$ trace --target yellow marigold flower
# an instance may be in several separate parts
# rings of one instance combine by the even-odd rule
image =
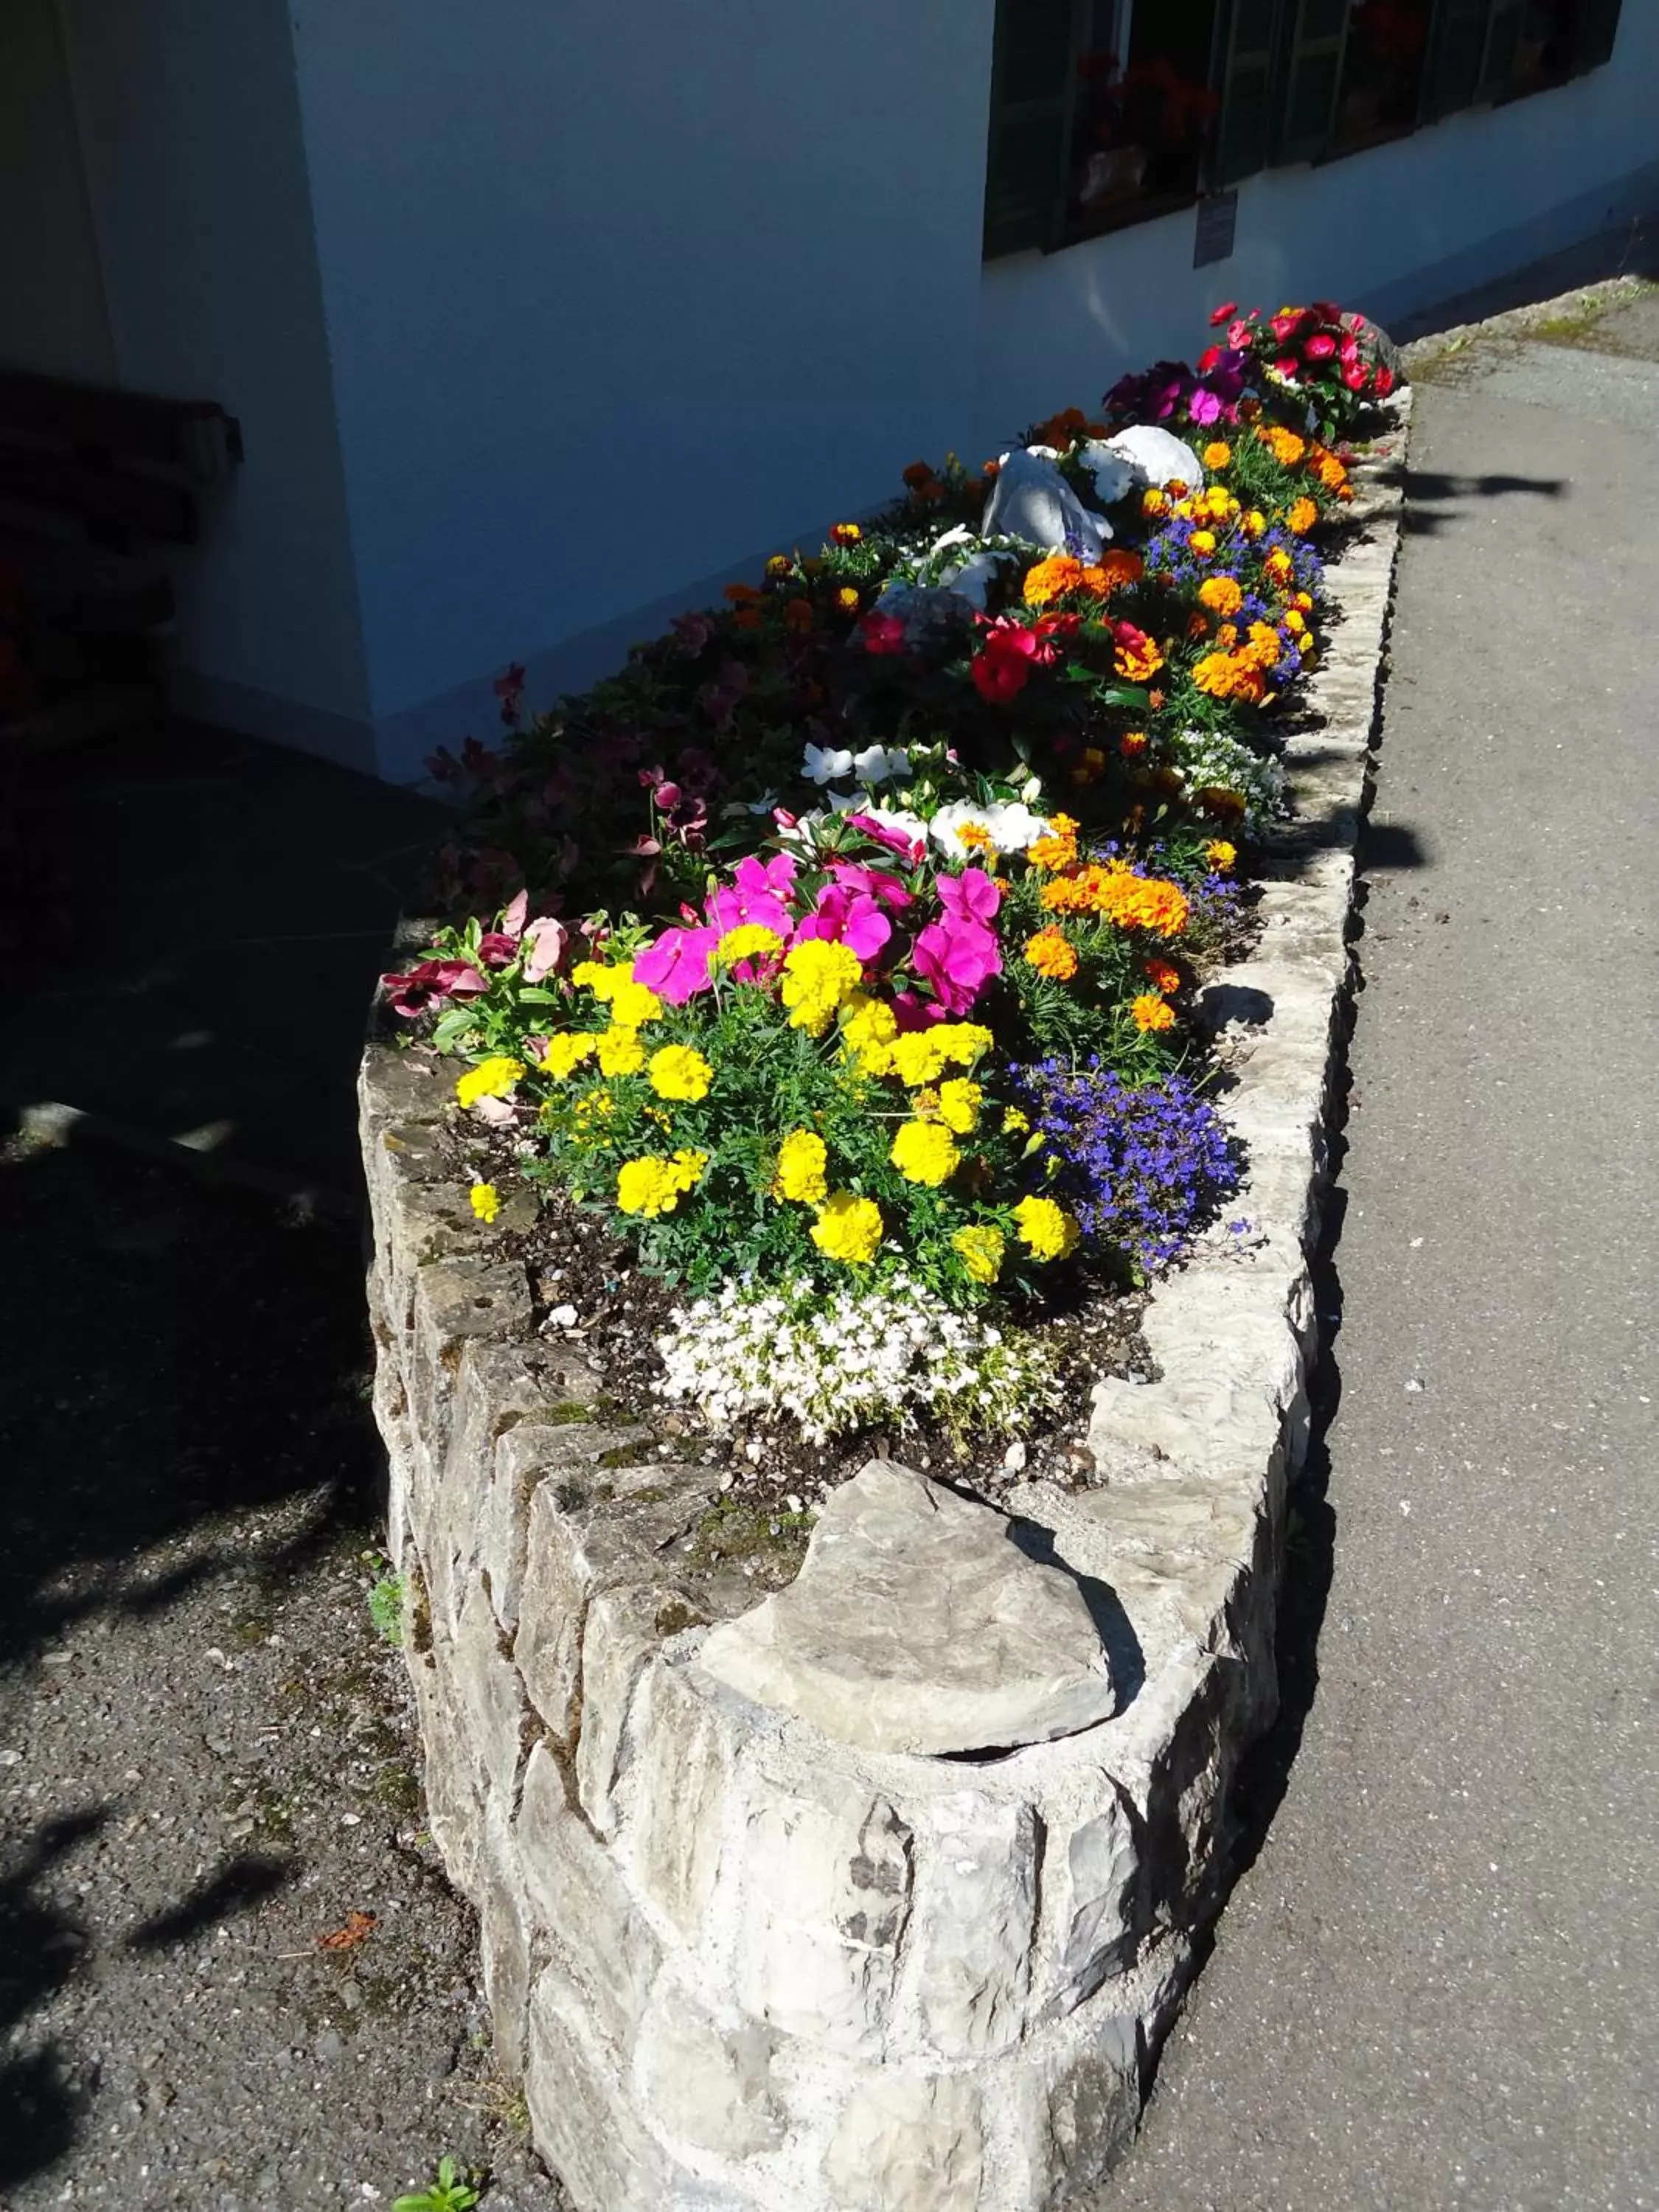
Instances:
[[[1085,749],[1078,762],[1070,771],[1070,780],[1081,788],[1098,781],[1104,771],[1106,762],[1105,753],[1098,748],[1091,746]]]
[[[1284,625],[1294,634],[1299,634],[1306,629],[1305,617],[1298,609],[1291,606],[1283,617]]]
[[[1076,1248],[1081,1233],[1074,1218],[1051,1199],[1027,1195],[1013,1209],[1019,1237],[1038,1260],[1046,1261],[1066,1257]]]
[[[940,1119],[947,1128],[959,1135],[971,1133],[977,1126],[983,1097],[982,1086],[967,1079],[955,1078],[941,1083],[938,1091],[937,1109]]]
[[[775,554],[768,558],[765,566],[767,574],[775,578],[780,578],[789,574],[792,565],[788,557],[781,554]]]
[[[1230,617],[1237,612],[1243,603],[1243,594],[1242,588],[1235,578],[1224,574],[1208,578],[1200,585],[1198,595],[1201,604],[1223,617]]]
[[[1048,872],[1058,872],[1073,865],[1077,859],[1077,820],[1060,812],[1052,817],[1049,833],[1035,840],[1026,849],[1026,858],[1036,866]]]
[[[630,975],[621,975],[610,994],[610,1010],[612,1021],[619,1026],[635,1029],[661,1018],[663,1011],[662,1001],[646,987],[633,981]]]
[[[1120,749],[1125,758],[1134,759],[1146,753],[1149,745],[1149,739],[1146,732],[1135,731],[1124,733],[1120,739]]]
[[[1307,534],[1318,521],[1318,511],[1312,500],[1304,496],[1297,499],[1287,511],[1285,518],[1287,527],[1294,533],[1299,536]]]
[[[1229,872],[1237,865],[1237,853],[1236,846],[1231,841],[1218,839],[1207,842],[1204,848],[1205,858],[1209,869],[1218,873]]]
[[[1013,1134],[1028,1133],[1030,1127],[1029,1117],[1021,1109],[1011,1107],[1005,1110],[1001,1124],[1004,1133]]]
[[[1064,981],[1075,975],[1079,964],[1077,951],[1058,927],[1051,923],[1027,939],[1024,951],[1024,960],[1039,974],[1051,980]]]
[[[1311,594],[1304,591],[1299,591],[1292,596],[1291,603],[1294,607],[1305,614],[1312,611],[1314,603]]]
[[[1238,671],[1233,656],[1230,652],[1218,651],[1201,656],[1194,664],[1192,672],[1193,680],[1197,688],[1209,696],[1224,699],[1232,696],[1237,688]]]
[[[714,1070],[707,1058],[696,1049],[684,1045],[671,1045],[660,1048],[650,1057],[647,1075],[652,1088],[659,1097],[673,1101],[696,1102],[704,1097],[711,1086]]]
[[[1155,991],[1139,994],[1132,1002],[1131,1012],[1137,1028],[1143,1032],[1157,1032],[1167,1030],[1174,1025],[1176,1018],[1174,1010],[1162,995]]]
[[[1191,550],[1196,554],[1206,557],[1216,550],[1218,541],[1216,534],[1207,528],[1200,528],[1192,532],[1188,541]]]
[[[884,1225],[878,1206],[870,1200],[843,1192],[832,1194],[823,1203],[810,1234],[814,1243],[828,1256],[852,1265],[868,1264],[880,1244]]]
[[[728,967],[746,960],[773,957],[783,951],[783,939],[775,932],[761,924],[741,924],[722,934],[714,949],[714,959],[717,963]]]
[[[1056,554],[1036,562],[1025,574],[1022,592],[1026,605],[1038,609],[1065,593],[1077,592],[1085,586],[1085,566],[1080,561],[1067,554]]]
[[[972,1280],[986,1285],[994,1282],[1000,1270],[1006,1244],[1001,1232],[991,1225],[969,1225],[954,1233],[951,1241]]]
[[[1260,538],[1265,532],[1267,527],[1267,518],[1261,511],[1253,509],[1243,514],[1241,518],[1240,527],[1245,536],[1253,540]]]
[[[841,1013],[843,1054],[854,1060],[860,1073],[874,1076],[891,1073],[890,1046],[897,1033],[896,1018],[890,1006],[855,990],[843,1004]]]
[[[818,1204],[826,1198],[827,1148],[823,1139],[812,1132],[797,1129],[785,1137],[780,1147],[773,1188],[775,1196],[799,1203]]]
[[[577,1101],[574,1117],[575,1134],[578,1141],[585,1141],[615,1113],[615,1101],[608,1091],[602,1088],[588,1091]]]
[[[592,960],[585,960],[574,966],[571,971],[571,981],[576,986],[586,988],[601,1001],[608,1000],[617,982],[627,976],[629,971],[625,968],[614,969]]]
[[[556,1034],[550,1039],[541,1066],[541,1073],[556,1080],[566,1080],[596,1049],[599,1041],[597,1034],[585,1031],[568,1031]]]
[[[637,1030],[618,1024],[600,1034],[598,1045],[598,1060],[600,1071],[607,1079],[638,1073],[645,1065],[645,1054]]]
[[[856,955],[846,945],[814,939],[793,945],[785,957],[781,996],[789,1011],[789,1024],[818,1037],[828,1029],[840,1006],[857,987],[861,976],[861,965]]]
[[[941,1186],[959,1166],[961,1155],[948,1129],[939,1123],[912,1120],[900,1125],[893,1138],[889,1158],[908,1182],[933,1187]]]
[[[915,1089],[936,1080],[947,1062],[934,1028],[908,1032],[895,1038],[887,1050],[891,1070],[908,1088]]]
[[[1232,458],[1231,447],[1224,441],[1213,441],[1206,446],[1200,456],[1206,467],[1212,471],[1222,471],[1230,466]]]
[[[493,1222],[500,1210],[499,1194],[492,1182],[478,1182],[471,1186],[469,1194],[471,1209],[476,1217],[485,1224]]]
[[[464,1073],[456,1082],[456,1096],[462,1108],[470,1109],[484,1097],[507,1097],[526,1072],[525,1063],[505,1055],[492,1055]]]
[[[836,605],[842,611],[849,613],[857,612],[860,604],[860,595],[857,588],[850,586],[842,586],[836,592]]]
[[[1152,959],[1146,963],[1146,972],[1154,988],[1162,993],[1173,993],[1180,988],[1182,978],[1179,969],[1168,962]]]
[[[1150,518],[1162,517],[1167,511],[1170,502],[1164,492],[1157,487],[1150,488],[1142,496],[1142,514]]]
[[[1271,550],[1263,561],[1263,572],[1275,583],[1282,585],[1292,574],[1293,565],[1291,555],[1284,547],[1279,546]]]
[[[617,1204],[622,1212],[653,1218],[676,1208],[679,1197],[692,1188],[707,1167],[708,1155],[703,1152],[681,1149],[670,1158],[653,1155],[623,1163],[617,1176]]]
[[[842,522],[832,526],[830,534],[831,540],[836,544],[845,546],[855,544],[861,541],[863,533],[860,526],[854,523]]]
[[[982,1024],[965,1023],[945,1023],[934,1026],[932,1034],[946,1065],[971,1066],[983,1053],[990,1049],[994,1041],[992,1031]]]

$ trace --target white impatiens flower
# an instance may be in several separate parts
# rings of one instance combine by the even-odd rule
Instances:
[[[928,827],[934,842],[949,858],[982,857],[983,848],[977,838],[963,836],[963,829],[982,832],[997,854],[1025,850],[1035,840],[1050,834],[1050,823],[1020,800],[980,805],[957,800],[937,810]]]
[[[1117,452],[1101,440],[1090,440],[1079,447],[1079,459],[1090,471],[1097,497],[1105,504],[1113,505],[1138,489],[1143,489],[1148,480],[1129,456]]]
[[[903,748],[890,748],[873,743],[852,757],[852,771],[863,785],[872,786],[884,781],[906,777],[910,772],[909,751]]]
[[[928,558],[934,583],[968,602],[977,612],[985,611],[989,589],[1001,565],[1023,562],[1024,556],[1013,546],[985,546],[966,526],[958,526],[936,540]],[[943,554],[950,556],[941,562],[938,557]]]
[[[811,781],[820,786],[850,776],[853,772],[854,757],[849,749],[825,749],[808,742],[805,746],[803,760],[803,774]]]

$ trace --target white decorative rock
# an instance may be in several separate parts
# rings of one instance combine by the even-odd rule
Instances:
[[[1172,433],[1156,425],[1131,425],[1103,441],[1106,452],[1129,464],[1149,485],[1162,486],[1178,480],[1194,491],[1203,485],[1206,475],[1197,453]]]
[[[704,1672],[758,1703],[801,1715],[841,1742],[872,1752],[939,1754],[1036,1744],[1066,1735],[1109,1718],[1120,1701],[1099,1630],[1078,1578],[1030,1558],[1015,1540],[1015,1523],[891,1462],[873,1461],[833,1495],[818,1521],[797,1582],[710,1634],[701,1654]]]
[[[981,526],[983,537],[1010,536],[1050,552],[1073,551],[1079,558],[1095,560],[1113,535],[1109,524],[1085,507],[1054,460],[1024,449],[1014,449],[1004,456]]]

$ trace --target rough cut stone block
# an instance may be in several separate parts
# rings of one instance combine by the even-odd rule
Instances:
[[[628,1849],[634,1875],[643,1895],[689,1940],[694,1940],[704,1920],[720,1860],[738,1733],[716,1685],[700,1692],[682,1667],[659,1662],[647,1674],[635,1717],[637,1750],[632,1773],[632,1801],[628,1822]]]
[[[721,1880],[736,1885],[736,1989],[742,2009],[794,2035],[836,2049],[873,2052],[882,2043],[891,2007],[899,1944],[909,1914],[913,1843],[912,1833],[886,1797],[860,1790],[852,1776],[827,1772],[787,1792],[758,1777],[738,1862],[722,1868]]]
[[[978,2098],[969,2080],[957,2075],[914,2076],[887,2073],[855,2091],[842,2113],[824,2160],[824,2175],[834,2206],[848,2212],[975,2212],[981,2201],[983,2140]]]
[[[817,1522],[797,1582],[710,1635],[701,1655],[705,1671],[759,1703],[799,1714],[841,1741],[873,1752],[947,1753],[1015,1746],[1061,1736],[1109,1717],[1119,1703],[1108,1654],[1088,1598],[1073,1577],[1027,1556],[1007,1519],[890,1462],[874,1461],[832,1495]]]
[[[946,2057],[977,2057],[1005,2048],[1019,2039],[1030,1983],[1037,1887],[1037,1825],[1032,1807],[963,1790],[933,1802],[921,1844],[912,1913],[905,1945],[908,1966],[907,1996],[917,2009],[925,2041]]]
[[[493,1794],[510,1805],[516,1788],[520,1762],[532,1719],[520,1675],[502,1648],[503,1638],[482,1583],[476,1581],[464,1603],[454,1648],[454,1674],[472,1737]]]
[[[784,2120],[771,2094],[770,2069],[775,2038],[756,2023],[737,2021],[724,2027],[681,1989],[659,1988],[643,2025],[635,2066],[641,2091],[666,2136],[691,2148],[741,2160],[772,2148],[784,2134]]]
[[[534,1972],[531,1917],[526,1909],[526,1886],[507,1816],[500,1805],[492,1805],[486,1819],[478,1863],[479,1906],[485,1991],[490,2008],[494,2057],[506,2079],[521,2078],[526,2063],[528,1998]]]
[[[1133,2014],[1091,2017],[1084,2038],[1036,2051],[1025,2063],[1011,2066],[1000,2085],[1000,2118],[1013,2136],[1014,2160],[1006,2201],[1023,2212],[1070,2212],[1091,2202],[1095,2187],[1107,2177],[1134,2134],[1139,2099],[1139,2027]]]
[[[613,1832],[618,1814],[613,1795],[625,1755],[630,1710],[642,1672],[666,1635],[679,1632],[702,1619],[690,1601],[659,1583],[598,1590],[590,1600],[583,1628],[581,1651],[581,1711],[574,1765],[580,1798],[586,1815],[602,1836]]]
[[[1127,1965],[1139,1934],[1141,1856],[1129,1813],[1103,1777],[1098,1810],[1073,1826],[1050,1833],[1043,1864],[1043,1885],[1053,1897],[1058,1955],[1048,2008],[1051,2015],[1068,2012],[1094,1994],[1109,1974]]]
[[[612,1853],[597,1840],[573,1806],[570,1786],[546,1744],[538,1744],[530,1754],[514,1832],[529,1911],[548,1936],[568,1978],[574,1976],[598,2032],[620,2052],[630,2046],[661,1962],[661,1947],[633,1897]]]
[[[466,1708],[444,1646],[435,1646],[422,1654],[410,1653],[410,1667],[421,1727],[423,1757],[422,1779],[428,1826],[452,1881],[476,1904],[478,1893],[477,1866],[486,1778]]]

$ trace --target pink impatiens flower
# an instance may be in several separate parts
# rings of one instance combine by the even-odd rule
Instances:
[[[863,963],[870,962],[890,939],[892,927],[875,899],[867,894],[853,890],[839,884],[830,884],[820,892],[814,911],[800,922],[796,933],[797,940],[820,940],[842,943]]]
[[[683,1005],[710,986],[710,964],[713,952],[723,932],[717,927],[670,927],[635,957],[633,965],[634,980],[646,986],[668,1004]]]

